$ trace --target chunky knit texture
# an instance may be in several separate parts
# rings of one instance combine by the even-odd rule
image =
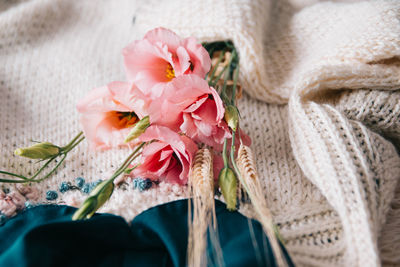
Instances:
[[[29,140],[44,140],[63,145],[80,131],[75,104],[89,90],[115,80],[125,80],[120,50],[132,40],[140,38],[146,30],[159,26],[170,28],[183,36],[193,35],[203,41],[231,39],[238,49],[241,59],[240,81],[247,92],[241,100],[242,126],[254,140],[252,146],[268,203],[295,262],[301,266],[371,266],[400,264],[400,189],[395,193],[400,174],[400,134],[400,8],[399,1],[384,1],[345,3],[291,0],[153,1],[92,1],[33,0],[29,1],[5,1],[0,3],[0,168],[26,174],[36,169],[34,163],[10,155],[16,147],[29,145]],[[85,143],[76,149],[55,176],[37,185],[43,204],[47,190],[56,190],[62,181],[73,181],[78,176],[84,176],[88,182],[107,178],[129,152],[125,149],[98,153],[90,151]],[[148,207],[187,196],[186,188],[163,183],[141,193],[128,182],[116,190],[111,199],[101,211],[122,215],[129,220]],[[79,205],[86,196],[79,191],[67,191],[52,202]],[[243,213],[252,214],[250,207],[243,207]]]

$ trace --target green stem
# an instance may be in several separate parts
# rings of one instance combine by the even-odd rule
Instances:
[[[0,174],[4,174],[6,175],[13,176],[24,179],[25,180],[30,179],[26,177],[25,176],[12,173],[4,171],[0,171]]]
[[[225,169],[227,166],[228,168],[228,164],[227,149],[227,139],[225,139],[224,142],[222,155],[224,164]]]
[[[137,158],[139,155],[138,153],[142,147],[146,144],[146,142],[142,142],[126,159],[122,164],[115,172],[110,179],[110,180],[114,180],[116,178],[122,173],[126,170],[127,166],[128,168],[129,166],[133,160]]]
[[[230,155],[231,162],[234,170],[239,180],[244,187],[247,192],[249,192],[249,190],[241,175],[240,171],[236,163],[235,158],[235,138],[236,132],[234,131],[232,131],[232,140]]]
[[[69,148],[64,151],[64,154],[67,154],[69,152],[82,142],[85,138],[84,136],[82,137],[74,144],[69,147]]]
[[[33,178],[28,181],[36,182],[40,182],[46,179],[56,171],[57,169],[63,162],[67,156],[67,154],[64,154],[62,158],[57,164],[48,174],[43,177],[39,179],[33,179]]]
[[[228,67],[228,65],[226,65],[219,74],[214,80],[214,81],[209,80],[211,81],[209,82],[210,86],[215,87],[215,86],[224,73]]]
[[[34,180],[47,166],[59,156],[60,155],[55,155],[57,156],[54,156],[47,161],[33,176],[28,179],[30,180]]]
[[[232,52],[229,62],[227,66],[228,67],[228,71],[225,76],[224,81],[223,87],[222,90],[222,95],[226,95],[226,91],[227,81],[229,78],[230,73],[232,65],[233,60],[236,56],[236,50],[232,50]]]
[[[60,152],[59,154],[54,156],[47,160],[45,164],[39,168],[40,169],[35,172],[35,174],[28,178],[28,177],[21,175],[16,174],[9,172],[4,171],[0,171],[1,174],[3,174],[20,178],[23,180],[0,179],[0,182],[7,183],[17,183],[36,182],[40,182],[46,179],[54,173],[59,167],[65,159],[70,151],[73,149],[82,142],[85,138],[83,135],[83,132],[81,132],[73,138],[66,146],[62,147]],[[44,170],[45,169],[49,166],[49,164],[58,158],[60,156],[62,156],[61,160],[58,162],[52,170],[41,178],[40,179],[36,179]]]
[[[82,131],[78,133],[79,134],[75,136],[66,146],[62,147],[62,150],[68,150],[70,146],[72,146],[77,139],[83,135],[83,132]]]
[[[112,176],[108,179],[107,184],[114,182],[114,180],[126,170],[132,162],[134,160],[141,154],[139,153],[138,153],[142,147],[147,143],[145,142],[143,142],[130,154],[129,155],[118,169],[114,172]],[[138,164],[131,168],[133,170],[139,166],[141,164]]]
[[[223,57],[225,53],[225,50],[222,50],[220,54],[217,62],[212,72],[211,73],[209,80],[209,85],[211,85],[211,83],[214,78],[214,76],[219,65],[222,60]]]
[[[24,180],[16,180],[4,179],[0,179],[0,182],[3,183],[26,183],[30,181]]]

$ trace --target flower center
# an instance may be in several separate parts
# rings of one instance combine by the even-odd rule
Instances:
[[[173,80],[171,79],[175,78],[175,73],[173,68],[171,64],[169,62],[166,69],[166,78],[169,80]]]
[[[114,126],[117,128],[127,128],[133,126],[137,121],[138,123],[139,119],[135,112],[127,112],[111,111],[110,114],[114,119]]]

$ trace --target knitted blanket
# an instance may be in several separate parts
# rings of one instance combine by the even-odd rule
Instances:
[[[263,181],[266,198],[293,260],[300,266],[372,266],[400,264],[400,188],[395,195],[400,173],[400,90],[400,3],[396,1],[329,2],[314,0],[265,0],[141,1],[39,0],[21,1],[0,1],[0,168],[24,174],[32,173],[37,167],[34,163],[11,155],[16,147],[29,145],[31,139],[63,145],[81,130],[75,105],[88,91],[112,80],[124,80],[121,49],[132,40],[140,38],[145,31],[158,26],[170,28],[183,36],[193,35],[203,41],[232,39],[240,54],[240,81],[247,92],[239,102],[244,129],[251,137],[259,171]],[[112,150],[99,153],[90,151],[85,143],[76,149],[56,175],[35,186],[39,191],[39,198],[31,202],[46,203],[47,190],[57,190],[62,181],[74,183],[76,177],[83,176],[87,182],[107,178],[127,154],[128,150]],[[142,211],[158,204],[186,197],[186,188],[163,183],[142,192],[136,189],[129,182],[117,189],[110,200],[100,211],[118,214],[130,220]],[[78,205],[88,196],[78,190],[71,190],[58,195],[51,203]],[[242,212],[251,216],[252,212],[243,206]],[[0,185],[12,191],[12,186]]]

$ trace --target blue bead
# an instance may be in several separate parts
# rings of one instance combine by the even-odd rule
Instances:
[[[140,179],[138,186],[139,191],[142,192],[152,187],[152,181],[149,179]]]
[[[83,187],[85,183],[85,179],[81,177],[77,177],[75,180],[76,185],[80,188],[81,188]]]
[[[64,193],[69,190],[71,189],[70,183],[64,182],[62,182],[59,187],[59,191],[62,193]]]
[[[58,198],[58,195],[56,191],[50,190],[46,192],[46,199],[49,200],[54,200]]]
[[[26,201],[25,203],[25,207],[28,209],[33,207],[34,206],[30,201]]]
[[[133,179],[133,187],[134,189],[138,188],[139,183],[141,179],[142,178],[137,178]]]
[[[86,194],[89,194],[91,190],[91,184],[87,183],[83,185],[82,188],[82,192]]]

